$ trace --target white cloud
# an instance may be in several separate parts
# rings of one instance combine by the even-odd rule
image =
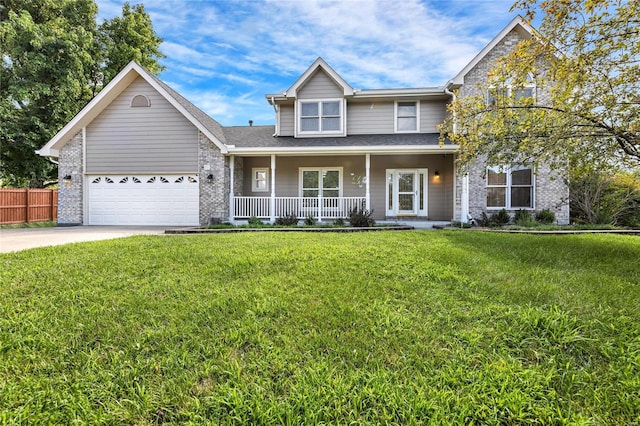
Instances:
[[[159,35],[165,39],[160,49],[168,56],[163,62],[167,67],[160,78],[181,83],[181,93],[224,124],[245,124],[247,118],[255,119],[270,114],[272,123],[275,116],[262,95],[280,91],[290,86],[318,56],[322,57],[353,86],[358,88],[417,87],[442,85],[464,67],[475,54],[509,22],[514,14],[507,12],[512,0],[452,1],[428,0],[381,1],[365,0],[321,1],[317,0],[297,1],[268,0],[264,1],[208,2],[184,0],[146,0],[145,6]],[[98,0],[99,7],[108,13],[119,14],[124,0]]]

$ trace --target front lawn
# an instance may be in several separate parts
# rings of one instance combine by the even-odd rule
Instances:
[[[252,233],[197,236],[148,236],[44,248],[0,255],[0,424],[151,424],[155,423],[230,424],[416,424],[420,423],[489,424],[640,424],[640,237],[604,235],[541,236],[447,231],[384,232],[345,234]]]

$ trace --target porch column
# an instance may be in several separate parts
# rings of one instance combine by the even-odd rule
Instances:
[[[365,184],[366,210],[370,210],[371,209],[370,202],[370,154],[366,152],[365,157]]]
[[[466,224],[469,220],[469,177],[466,173],[462,178],[461,201],[461,222]]]
[[[235,161],[234,155],[230,155],[229,160],[230,178],[229,207],[229,222],[233,223],[235,214],[234,209],[234,197],[235,193],[234,188]]]
[[[275,182],[276,162],[276,158],[275,154],[271,154],[271,183],[270,206],[270,220],[273,224],[276,218],[276,214],[275,210],[276,206],[276,202],[275,197],[276,197],[275,188]]]

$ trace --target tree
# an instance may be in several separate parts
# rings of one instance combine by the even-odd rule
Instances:
[[[0,40],[2,60],[0,79],[1,106],[0,111],[1,175],[3,183],[34,186],[38,186],[51,176],[53,165],[33,152],[40,147],[67,121],[77,112],[78,106],[86,102],[91,83],[87,77],[93,63],[91,52],[96,25],[95,20],[96,9],[94,3],[81,0],[66,0],[30,1],[4,0],[0,12]]]
[[[159,58],[166,57],[159,49],[162,39],[155,34],[150,17],[145,11],[142,4],[130,6],[128,2],[123,5],[122,17],[116,17],[109,21],[104,21],[99,28],[99,42],[106,55],[106,59],[103,70],[105,80],[109,81],[132,60],[133,60],[153,74],[157,74],[165,68],[158,63]]]
[[[511,53],[498,60],[484,87],[480,87],[476,95],[456,99],[450,104],[451,117],[441,126],[441,132],[461,147],[460,161],[464,165],[481,156],[493,164],[526,163],[535,165],[544,162],[554,167],[565,167],[568,160],[573,167],[585,164],[607,166],[623,163],[634,168],[640,161],[640,2],[633,0],[566,0],[560,1],[518,0],[511,10],[524,9],[526,20],[533,20],[538,12],[543,14],[539,30],[531,39],[520,42]],[[534,96],[526,96],[528,87]]]
[[[0,185],[40,187],[48,181],[55,181],[56,166],[34,153],[41,147],[81,109],[117,72],[113,67],[121,67],[132,59],[138,60],[153,72],[159,72],[162,68],[156,63],[161,54],[157,49],[162,40],[155,35],[150,20],[142,7],[125,5],[123,12],[133,16],[136,25],[115,25],[109,28],[109,23],[118,20],[106,21],[99,28],[96,23],[97,8],[93,0],[1,0],[0,11]],[[129,52],[113,47],[118,40],[127,40]],[[137,33],[127,38],[123,32]]]

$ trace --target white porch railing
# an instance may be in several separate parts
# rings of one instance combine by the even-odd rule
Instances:
[[[310,216],[319,220],[328,219],[346,218],[353,209],[362,207],[366,201],[366,197],[275,197],[274,212],[271,211],[271,197],[234,196],[233,201],[234,206],[233,213],[234,218],[240,219],[253,217],[273,219],[290,215],[294,215],[299,219],[303,219]]]

